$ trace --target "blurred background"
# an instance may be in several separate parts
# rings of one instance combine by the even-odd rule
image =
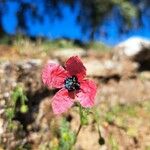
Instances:
[[[41,150],[69,150],[73,144],[74,138],[74,133],[79,125],[79,117],[77,109],[73,108],[61,116],[54,116],[51,107],[51,99],[57,90],[44,87],[41,81],[41,70],[46,62],[54,62],[63,65],[70,56],[79,55],[87,69],[87,76],[94,79],[98,87],[98,91],[95,101],[95,109],[97,113],[98,119],[94,119],[90,114],[86,125],[81,131],[76,144],[72,149],[83,150],[108,150],[138,150],[150,150],[150,91],[149,93],[150,85],[150,0],[31,0],[0,0],[0,117],[0,150],[28,150],[32,149]],[[95,122],[98,121],[105,143],[100,143],[98,131]]]
[[[100,41],[100,40],[108,44],[115,44],[133,35],[136,35],[144,37],[150,37],[149,31],[150,21],[149,13],[150,2],[147,0],[139,1],[141,0],[113,0],[105,1],[101,0],[93,1],[87,0],[81,1],[65,0],[61,1],[57,0],[43,0],[45,1],[37,0],[32,1],[28,0],[18,1],[5,0],[1,0],[0,7],[0,19],[1,17],[0,25],[0,29],[1,35],[12,35],[14,36],[18,34],[25,35],[31,37],[38,38],[38,37],[51,39],[62,38],[76,39],[84,41],[89,41],[93,40]]]

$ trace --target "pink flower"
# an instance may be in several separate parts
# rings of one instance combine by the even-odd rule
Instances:
[[[85,78],[86,74],[86,69],[81,61],[78,56],[73,56],[67,60],[65,67],[65,69],[61,66],[58,64],[50,63],[45,66],[42,72],[42,79],[44,84],[49,87],[61,88],[52,99],[52,107],[53,111],[55,114],[59,114],[64,112],[69,108],[72,106],[75,101],[75,99],[80,102],[80,104],[84,107],[92,107],[94,104],[94,100],[96,93],[96,86],[94,82]]]

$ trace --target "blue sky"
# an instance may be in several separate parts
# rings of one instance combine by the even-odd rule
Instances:
[[[45,14],[45,18],[44,23],[40,24],[36,21],[34,22],[30,21],[30,16],[31,15],[27,14],[28,18],[28,25],[29,27],[28,34],[32,35],[45,36],[51,39],[66,37],[74,39],[80,39],[84,41],[88,41],[87,35],[82,34],[80,27],[76,22],[75,18],[76,18],[77,13],[76,9],[75,12],[71,11],[69,7],[64,7],[62,8],[64,15],[65,16],[61,19],[56,18],[55,20],[50,20]],[[138,36],[146,38],[150,38],[150,20],[149,18],[150,10],[145,10],[144,12],[144,16],[142,16],[143,26],[143,27],[137,29],[133,29],[129,32],[125,34],[119,34],[118,26],[119,26],[116,20],[116,17],[114,20],[114,17],[110,17],[104,21],[104,23],[102,26],[101,31],[103,31],[104,30],[107,34],[107,36],[101,36],[104,34],[99,34],[96,38],[97,41],[101,41],[107,44],[112,45],[116,44],[121,41],[129,37],[134,36]],[[17,21],[15,15],[17,9],[19,8],[17,4],[13,2],[12,2],[8,4],[9,10],[8,8],[9,12],[3,16],[3,25],[6,31],[7,32],[11,34],[15,34],[15,28],[17,24]]]

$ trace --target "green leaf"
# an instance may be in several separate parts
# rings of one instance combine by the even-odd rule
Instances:
[[[5,111],[6,116],[10,122],[14,117],[15,113],[14,111],[14,108],[7,108]]]

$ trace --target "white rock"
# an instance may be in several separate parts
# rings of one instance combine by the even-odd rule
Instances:
[[[5,92],[3,95],[5,99],[6,98],[10,97],[10,93],[9,92]]]
[[[0,115],[2,115],[5,111],[5,110],[1,108],[0,111]]]
[[[142,52],[143,48],[148,48],[150,51],[150,40],[138,37],[132,37],[122,42],[115,47],[121,49],[126,56],[131,57],[137,55],[141,50]]]

